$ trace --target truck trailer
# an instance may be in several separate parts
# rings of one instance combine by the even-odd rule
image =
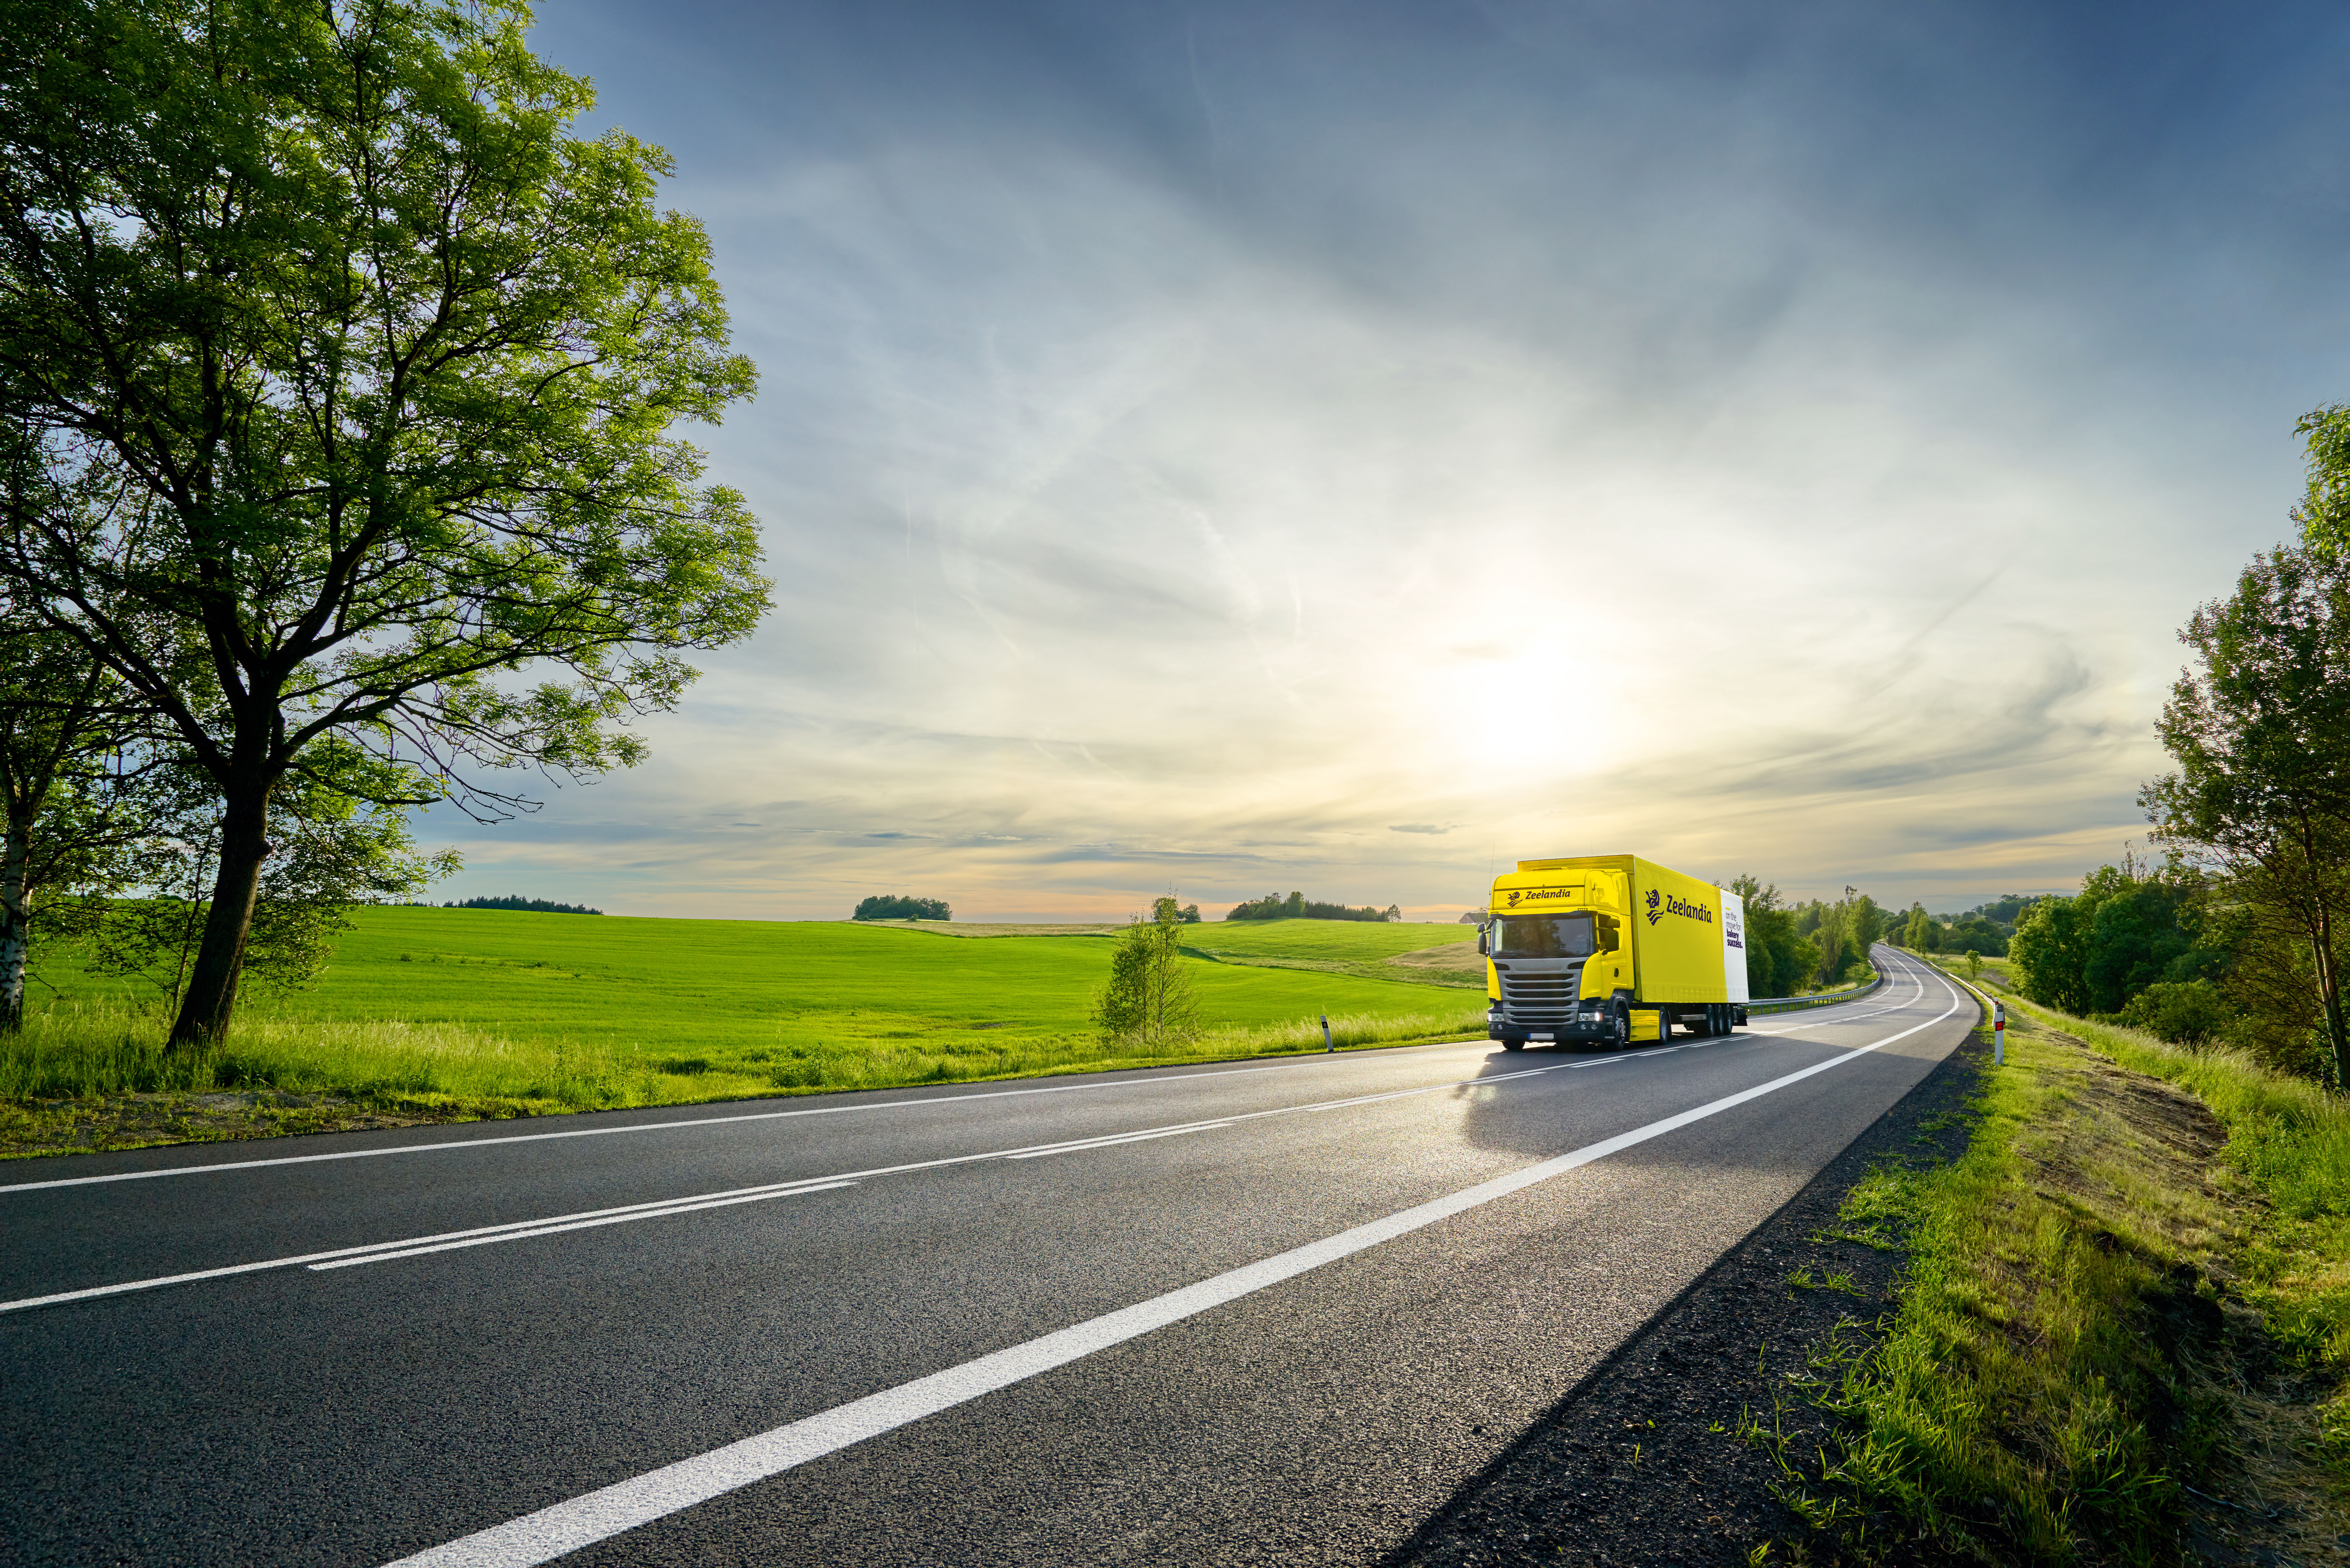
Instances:
[[[1669,1039],[1676,1023],[1699,1034],[1722,1034],[1745,1023],[1748,993],[1742,899],[1730,890],[1631,855],[1608,855],[1523,861],[1495,880],[1479,949],[1488,958],[1489,1036],[1513,1052],[1534,1043],[1585,1043],[1616,1046]]]

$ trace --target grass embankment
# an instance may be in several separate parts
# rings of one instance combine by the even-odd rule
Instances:
[[[1800,1554],[1858,1562],[2164,1563],[2228,1552],[2225,1561],[2304,1561],[2311,1548],[2332,1553],[2340,1529],[2349,1424],[2333,1394],[2350,1362],[2350,1105],[2230,1052],[2194,1053],[2010,1000],[2007,1067],[1983,1069],[1968,1152],[1948,1167],[1885,1166],[1853,1192],[1843,1211],[1850,1240],[1908,1249],[1908,1278],[1889,1317],[1821,1356],[1810,1397],[1838,1418],[1839,1439],[1815,1456],[1788,1455],[1788,1500],[1814,1528]],[[2282,1556],[2232,1556],[2231,1533]]]
[[[1089,1001],[1107,971],[1109,945],[1100,933],[1055,931],[1015,940],[939,940],[938,935],[1005,936],[1006,929],[927,929],[846,924],[629,919],[480,910],[366,909],[318,987],[289,998],[249,1002],[224,1048],[192,1062],[162,1054],[162,1017],[126,986],[51,965],[61,995],[31,1012],[24,1035],[0,1047],[0,1150],[16,1153],[291,1130],[369,1120],[521,1115],[1029,1075],[1320,1049],[1323,1010],[1341,1046],[1482,1034],[1482,1004],[1403,966],[1378,979],[1353,971],[1451,934],[1445,927],[1274,921],[1242,940],[1338,953],[1345,971],[1193,961],[1190,969],[1211,1031],[1179,1049],[1141,1056],[1089,1031]],[[1284,938],[1280,925],[1326,929]]]

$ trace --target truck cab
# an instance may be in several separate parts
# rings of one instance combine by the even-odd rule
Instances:
[[[1629,1028],[1628,1020],[1617,1019],[1616,1002],[1628,1003],[1633,987],[1632,960],[1617,917],[1595,909],[1496,914],[1489,923],[1481,948],[1488,956],[1490,1023],[1498,1024],[1505,1045],[1521,1046],[1529,1040],[1608,1039]]]

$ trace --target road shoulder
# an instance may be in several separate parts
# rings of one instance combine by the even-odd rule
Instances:
[[[1854,1334],[1891,1308],[1901,1255],[1835,1237],[1839,1206],[1870,1169],[1886,1158],[1953,1159],[1967,1145],[1966,1106],[1986,1047],[1973,1033],[1782,1209],[1706,1272],[1386,1560],[1386,1568],[1499,1568],[1523,1563],[1604,1565],[1744,1563],[1756,1542],[1796,1534],[1803,1528],[1772,1490],[1781,1474],[1766,1446],[1741,1435],[1758,1418],[1799,1449],[1826,1432],[1818,1412],[1787,1398],[1788,1379],[1810,1372],[1808,1358],[1839,1332]]]

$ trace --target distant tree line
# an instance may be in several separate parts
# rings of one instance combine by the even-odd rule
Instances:
[[[2306,415],[2297,427],[2308,445],[2308,489],[2293,514],[2301,541],[2253,557],[2230,596],[2201,605],[2179,635],[2192,659],[2174,685],[2157,730],[2176,767],[2140,790],[2159,863],[2128,856],[2089,875],[2077,896],[2042,900],[2019,923],[2009,949],[2019,990],[2046,1005],[2139,1026],[2178,1044],[2240,1046],[2273,1066],[2340,1087],[2350,1075],[2350,1020],[2345,1019],[2344,964],[2350,960],[2350,408],[2331,406]]]
[[[502,897],[478,897],[453,902],[444,902],[442,908],[492,909],[600,916],[604,911],[588,907],[514,896]]]
[[[1399,905],[1382,909],[1369,906],[1356,908],[1307,900],[1301,892],[1292,891],[1285,897],[1272,893],[1261,899],[1239,903],[1223,918],[1228,920],[1260,920],[1296,919],[1366,921],[1400,921],[1402,915]]]
[[[1750,995],[1758,998],[1790,996],[1833,986],[1869,972],[1868,949],[1885,937],[1885,914],[1870,897],[1847,888],[1842,899],[1784,902],[1777,888],[1749,874],[1733,878],[1730,888],[1740,895],[1744,908],[1744,940]]]
[[[1988,957],[2006,957],[2011,940],[2024,915],[2050,896],[2009,894],[1954,915],[1936,916],[1916,903],[1905,915],[1896,915],[1886,938],[1890,943],[1921,953],[1974,953]]]
[[[945,921],[952,919],[950,904],[943,900],[898,896],[877,895],[864,898],[857,907],[852,918],[856,920],[918,919]]]

